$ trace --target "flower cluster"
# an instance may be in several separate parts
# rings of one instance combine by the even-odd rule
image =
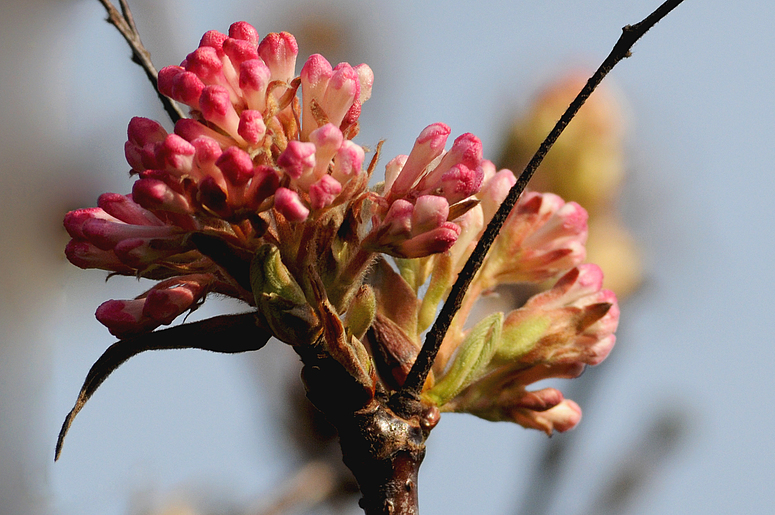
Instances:
[[[388,161],[384,181],[371,190],[367,186],[378,161],[379,147],[367,166],[365,149],[354,142],[362,105],[370,96],[374,77],[368,65],[331,64],[319,55],[311,55],[296,77],[297,44],[289,33],[272,33],[261,39],[251,25],[238,21],[224,34],[210,30],[180,65],[161,69],[158,81],[160,92],[190,107],[190,117],[178,121],[170,134],[156,121],[135,117],[129,124],[125,155],[136,179],[130,195],[105,193],[95,207],[67,213],[64,224],[72,238],[65,252],[74,265],[159,281],[150,290],[131,300],[108,300],[97,309],[96,317],[119,339],[149,332],[196,308],[210,292],[238,298],[256,309],[258,323],[280,340],[297,347],[319,345],[372,393],[377,382],[388,388],[400,388],[420,346],[419,339],[515,178],[482,158],[482,143],[472,134],[462,134],[445,150],[451,130],[441,122],[423,129],[410,153]],[[524,386],[544,377],[568,377],[603,359],[613,344],[618,312],[614,295],[602,289],[599,268],[583,264],[587,213],[574,202],[566,203],[554,194],[525,193],[511,215],[471,287],[444,342],[423,398],[444,410],[467,411],[489,419],[509,420],[548,431],[572,427],[577,409],[556,390],[525,391]],[[538,283],[560,277],[556,285],[507,315],[496,314],[467,329],[466,321],[477,298],[502,284]]]

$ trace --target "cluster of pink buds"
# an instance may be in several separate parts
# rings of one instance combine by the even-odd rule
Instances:
[[[370,191],[367,186],[379,153],[364,167],[365,150],[354,142],[362,105],[370,96],[374,77],[368,65],[330,64],[321,55],[311,55],[296,77],[297,44],[289,33],[272,33],[261,40],[252,25],[238,21],[224,34],[210,30],[180,65],[162,68],[158,80],[160,92],[190,107],[190,117],[179,120],[170,134],[158,122],[136,117],[129,123],[125,154],[135,180],[131,195],[105,193],[96,207],[67,213],[64,224],[72,238],[65,253],[76,266],[159,281],[151,289],[132,300],[108,300],[97,309],[97,318],[119,339],[147,333],[200,305],[210,292],[236,298],[255,308],[261,329],[298,348],[311,345],[330,353],[367,391],[375,392],[377,380],[389,389],[402,383],[430,323],[491,218],[517,179],[483,158],[480,139],[463,133],[445,150],[451,128],[438,122],[423,129],[410,152],[387,162],[385,181]],[[586,365],[599,363],[610,351],[619,314],[614,295],[601,287],[602,275],[594,265],[583,265],[588,217],[582,208],[555,195],[528,192],[518,202],[473,281],[443,343],[423,395],[425,400],[445,411],[467,411],[489,419],[513,421],[549,432],[571,428],[581,416],[578,407],[553,388],[527,393],[525,386],[545,377],[572,377]],[[539,283],[560,278],[556,285],[507,315],[496,313],[475,324],[466,323],[476,299],[503,284]]]
[[[410,154],[397,156],[386,165],[386,179],[382,188],[382,196],[377,198],[378,208],[375,214],[375,229],[370,235],[367,244],[376,250],[400,257],[413,258],[446,251],[456,242],[461,230],[459,225],[451,221],[466,213],[475,204],[462,202],[478,192],[481,187],[484,173],[481,141],[475,136],[467,132],[457,138],[448,152],[443,152],[451,129],[443,123],[436,123],[427,127],[420,133]]]
[[[488,353],[489,362],[479,370],[469,372],[464,379],[453,374],[443,378],[425,394],[442,402],[444,410],[468,412],[489,420],[507,420],[551,434],[553,430],[562,432],[574,427],[581,418],[581,411],[577,404],[565,398],[559,390],[551,387],[529,392],[526,387],[540,380],[552,378],[574,378],[580,375],[586,365],[597,365],[605,359],[614,346],[619,310],[613,291],[602,289],[602,271],[595,265],[582,265],[572,269],[557,281],[554,287],[533,297],[523,306],[496,323],[500,326],[486,334],[491,338],[497,332],[497,343],[486,349],[482,346],[480,352]],[[471,338],[460,348],[471,351]]]

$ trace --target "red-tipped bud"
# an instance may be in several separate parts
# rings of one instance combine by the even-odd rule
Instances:
[[[194,213],[188,198],[174,190],[165,182],[161,180],[152,178],[143,178],[134,183],[132,192],[133,198],[136,202],[147,209],[167,211],[187,214]]]
[[[350,140],[345,140],[337,151],[332,172],[332,176],[341,183],[345,184],[353,177],[357,176],[361,171],[365,156],[363,148]]]
[[[309,190],[310,200],[310,204],[313,209],[317,210],[332,204],[333,202],[341,192],[342,188],[341,184],[330,175],[323,175],[318,181],[311,185]]]
[[[425,128],[418,137],[411,152],[397,177],[390,186],[390,198],[399,198],[405,196],[418,181],[428,165],[444,151],[444,147],[451,130],[448,126],[442,123],[434,123]]]
[[[318,54],[313,54],[308,59],[302,68],[300,76],[302,92],[302,100],[303,106],[301,140],[306,141],[310,132],[318,127],[312,108],[313,101],[322,107],[321,103],[329,82],[333,74],[333,70],[329,62],[322,56]]]
[[[249,108],[261,112],[265,111],[266,105],[266,94],[267,88],[271,80],[271,71],[262,59],[253,59],[242,62],[239,69],[239,85]]]
[[[124,240],[140,238],[161,238],[175,235],[180,233],[180,229],[169,225],[159,226],[137,225],[128,224],[121,222],[114,222],[107,220],[94,218],[85,222],[82,229],[85,239],[92,243],[99,248],[103,250],[109,250],[114,249],[117,244]]]
[[[120,222],[120,220],[104,211],[102,208],[96,207],[76,210],[66,213],[63,224],[69,235],[73,238],[83,240],[88,239],[83,231],[84,224],[90,220],[95,219],[100,219],[112,222]]]
[[[195,120],[189,118],[185,118],[178,121],[175,126],[175,132],[186,140],[192,142],[196,139],[204,136],[216,141],[223,149],[236,144],[235,140],[212,129]]]
[[[256,46],[247,41],[231,38],[227,38],[223,44],[223,50],[226,55],[235,69],[239,69],[242,62],[259,58],[258,57]]]
[[[315,164],[315,156],[316,148],[314,144],[309,142],[294,141],[289,142],[287,147],[280,155],[277,160],[277,165],[281,168],[292,178],[296,180],[300,179],[304,176],[309,176],[314,168]]]
[[[205,87],[200,98],[200,107],[203,115],[206,120],[217,125],[238,141],[242,139],[238,133],[239,121],[239,115],[237,114],[231,101],[229,92],[225,87],[216,85]]]
[[[239,135],[248,143],[252,145],[256,145],[263,140],[266,133],[266,126],[263,120],[261,112],[256,110],[244,109],[240,115],[240,120],[238,130]]]
[[[319,179],[327,172],[332,159],[342,144],[344,139],[342,132],[333,123],[329,123],[311,132],[309,136],[309,142],[315,145],[315,166],[313,174],[315,179]]]
[[[246,41],[250,43],[256,48],[260,39],[257,31],[250,23],[243,21],[239,21],[232,24],[229,29],[229,37],[240,40]]]
[[[449,205],[444,197],[432,195],[425,195],[418,198],[415,204],[412,216],[412,233],[415,235],[437,228],[446,223],[449,213]]]
[[[107,213],[128,224],[157,226],[166,225],[161,220],[152,213],[133,201],[130,197],[123,195],[112,193],[103,193],[98,200],[98,206]]]
[[[224,41],[226,40],[228,36],[216,30],[210,30],[205,33],[200,40],[199,48],[208,47],[214,49],[220,58],[223,54],[222,49]],[[191,60],[189,54],[187,61]]]
[[[188,141],[176,134],[170,134],[165,139],[157,148],[156,157],[159,168],[170,171],[174,171],[176,175],[180,175],[189,173],[192,167],[195,152],[195,148]]]
[[[330,123],[338,127],[342,122],[349,109],[358,98],[360,86],[358,74],[348,63],[339,63],[332,71],[332,75],[321,102],[321,107],[326,114]]]
[[[126,265],[118,258],[114,252],[100,249],[93,244],[85,241],[73,239],[67,245],[65,251],[66,256],[69,261],[76,266],[83,269],[100,269],[127,275],[133,275],[136,271],[135,269]]]
[[[465,133],[457,138],[453,144],[451,149],[444,155],[438,165],[419,182],[417,189],[423,191],[433,188],[440,182],[443,175],[447,172],[454,166],[459,164],[464,166],[471,170],[476,170],[481,166],[482,160],[482,146],[481,141],[477,137],[470,133]]]
[[[253,177],[253,164],[249,155],[244,151],[236,147],[231,147],[225,150],[215,163],[229,182],[234,186],[243,186]]]
[[[298,194],[291,190],[282,187],[277,189],[274,196],[275,200],[274,207],[277,211],[289,221],[294,222],[304,221],[309,216],[309,210],[302,202]]]
[[[278,80],[289,82],[295,76],[295,64],[298,53],[298,46],[294,37],[290,34],[286,32],[268,34],[258,45],[258,53],[271,71],[271,81]]]

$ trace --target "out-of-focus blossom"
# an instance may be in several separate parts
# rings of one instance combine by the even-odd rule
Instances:
[[[626,167],[624,155],[625,120],[621,103],[610,86],[602,84],[587,101],[547,155],[531,181],[530,187],[542,191],[551,191],[565,199],[578,202],[589,212],[590,236],[586,246],[588,259],[600,265],[606,273],[606,285],[623,298],[636,290],[642,279],[642,263],[636,243],[621,221],[617,206]],[[566,75],[551,83],[540,93],[526,113],[514,121],[499,164],[515,170],[522,169],[551,128],[586,82],[588,75],[577,71]]]

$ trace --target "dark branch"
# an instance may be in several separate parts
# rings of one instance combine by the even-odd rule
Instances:
[[[483,262],[490,247],[522,192],[547,153],[586,100],[615,65],[624,58],[629,57],[631,48],[648,30],[684,0],[668,0],[642,21],[634,25],[624,26],[622,34],[609,54],[559,120],[533,156],[484,232],[475,249],[461,271],[440,313],[431,329],[402,389],[396,395],[395,407],[412,405],[411,400],[416,400],[429,373],[445,335],[455,315],[462,304],[463,298],[471,281]]]
[[[133,356],[149,350],[198,349],[224,353],[237,353],[261,349],[271,337],[270,333],[257,325],[255,313],[243,314],[218,316],[206,320],[178,326],[121,340],[110,346],[94,364],[88,373],[73,409],[68,414],[60,431],[56,446],[55,461],[60,457],[64,439],[75,417],[97,389],[113,371]]]
[[[115,26],[127,42],[133,51],[132,61],[142,67],[153,86],[166,112],[174,123],[185,116],[176,103],[158,91],[158,72],[152,63],[150,54],[143,44],[126,0],[120,0],[122,12],[119,12],[109,0],[99,0],[108,12],[108,22]]]

